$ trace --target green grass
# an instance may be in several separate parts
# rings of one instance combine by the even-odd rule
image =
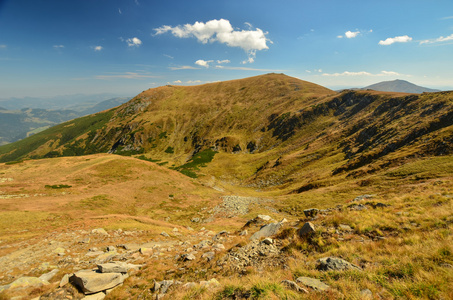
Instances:
[[[178,167],[171,168],[183,173],[181,174],[183,174],[192,178],[197,178],[196,170],[198,172],[200,167],[204,167],[213,160],[214,157],[217,152],[212,150],[213,149],[207,149],[202,151],[201,151],[193,156],[187,163]]]

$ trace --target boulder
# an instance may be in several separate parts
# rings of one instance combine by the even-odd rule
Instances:
[[[113,259],[118,253],[115,251],[110,251],[108,252],[102,253],[102,254],[96,257],[95,262],[96,264],[100,264],[105,263]]]
[[[196,259],[195,255],[194,255],[190,253],[186,254],[181,255],[181,259],[184,261],[191,261]]]
[[[44,281],[49,281],[58,273],[59,269],[55,269],[47,273],[41,275],[39,278],[40,279]]]
[[[307,222],[299,229],[298,234],[298,236],[301,238],[305,237],[315,232],[315,227],[311,222]]]
[[[361,289],[360,296],[362,300],[366,300],[370,299],[369,300],[373,299],[373,292],[372,294],[371,290],[367,289],[363,289],[362,291]]]
[[[130,270],[133,269],[137,270],[143,266],[141,265],[136,265],[124,262],[117,261],[98,265],[98,271],[101,273],[126,273]]]
[[[281,283],[290,289],[297,291],[297,292],[306,293],[308,294],[308,291],[305,289],[301,287],[296,283],[293,281],[287,280],[283,280]]]
[[[278,223],[280,222],[276,223],[272,223],[267,225],[262,226],[259,231],[255,232],[250,238],[250,240],[254,240],[272,236],[278,233],[278,232],[282,226],[282,223]]]
[[[69,280],[72,284],[76,286],[85,294],[92,294],[112,288],[122,283],[128,275],[125,276],[120,273],[99,273],[93,270],[82,270],[75,273],[71,276]]]
[[[95,229],[94,229],[90,232],[93,234],[98,234],[106,236],[110,236],[109,235],[106,231],[105,229],[101,228],[97,228]]]
[[[320,281],[320,280],[308,277],[300,277],[295,280],[315,290],[321,291],[325,291],[329,289],[330,287],[330,286]]]
[[[215,252],[209,251],[211,252],[208,252],[204,253],[201,257],[206,259],[208,262],[212,260],[215,256]]]
[[[357,270],[361,271],[362,269],[361,268],[346,261],[340,258],[334,257],[325,257],[327,258],[322,258],[317,261],[318,263],[317,269],[323,271],[328,271],[332,270],[334,271],[353,270]]]
[[[273,239],[269,238],[265,238],[262,242],[263,243],[269,245],[273,244]]]
[[[318,214],[319,210],[320,209],[313,208],[309,208],[311,209],[307,209],[303,211],[306,217],[309,218],[313,218]]]
[[[60,288],[64,286],[69,283],[69,278],[73,275],[71,274],[65,274],[60,281],[59,286]]]
[[[165,237],[170,237],[169,234],[168,234],[164,231],[160,234]]]

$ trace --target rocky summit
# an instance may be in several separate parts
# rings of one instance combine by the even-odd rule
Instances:
[[[318,85],[281,74],[268,74],[244,79],[186,87],[169,85],[147,90],[118,107],[61,124],[14,143],[0,147],[0,299],[452,299],[453,254],[453,92],[437,92],[417,94],[370,91],[333,91]]]

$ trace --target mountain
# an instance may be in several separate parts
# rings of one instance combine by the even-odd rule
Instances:
[[[448,282],[452,282],[453,223],[453,92],[410,94],[366,90],[335,92],[321,86],[281,74],[269,74],[244,79],[193,86],[165,86],[145,91],[118,107],[65,122],[0,148],[0,195],[0,275],[0,298],[80,299],[89,294],[110,299],[162,298],[177,299],[354,299],[371,298],[450,299],[452,295]],[[58,262],[58,270],[49,265],[49,261]],[[101,274],[106,267],[115,273]],[[102,291],[114,286],[107,296]],[[107,285],[98,286],[100,277]]]
[[[381,82],[362,88],[362,90],[370,90],[390,92],[412,93],[416,93],[418,94],[426,92],[439,92],[440,90],[431,89],[419,86],[404,80],[397,80],[399,79],[391,81],[385,81]]]
[[[30,158],[82,155],[98,153],[113,153],[125,155],[141,155],[147,159],[164,163],[188,175],[195,177],[201,174],[224,177],[248,186],[263,188],[281,187],[289,193],[319,188],[340,177],[345,173],[351,176],[375,172],[384,166],[396,165],[409,158],[450,154],[453,148],[453,142],[450,135],[453,129],[453,115],[452,92],[416,95],[389,94],[370,91],[349,91],[338,93],[318,85],[280,74],[269,74],[244,79],[194,86],[165,86],[145,91],[126,103],[111,110],[77,119],[61,124],[21,141],[0,148],[0,161],[20,160]],[[324,164],[324,171],[305,178],[306,166]],[[205,166],[202,172],[196,162]],[[210,164],[200,163],[204,160]]]

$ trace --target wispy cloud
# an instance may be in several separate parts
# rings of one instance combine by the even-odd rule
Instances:
[[[446,42],[453,41],[453,34],[450,35],[446,37],[441,36],[441,37],[433,39],[429,39],[421,41],[420,40],[420,45],[422,44],[426,44],[441,43]]]
[[[368,72],[364,71],[354,72],[346,71],[342,73],[330,73],[332,74],[327,73],[323,73],[322,76],[335,77],[342,77],[347,76],[345,77],[358,76],[379,76],[377,77],[386,76],[402,76],[404,75],[397,72],[391,71],[382,71],[379,73],[375,74]]]
[[[449,16],[441,18],[441,20],[444,20],[453,19],[453,16]]]
[[[164,54],[162,55],[168,58],[173,59],[174,59],[174,57],[166,54]]]
[[[103,80],[120,79],[134,79],[151,78],[155,78],[159,76],[152,75],[149,73],[128,72],[123,72],[125,73],[109,73],[106,75],[99,75],[95,76],[95,79]]]
[[[214,67],[218,69],[233,70],[237,70],[250,71],[254,71],[271,72],[286,72],[287,70],[269,69],[252,68],[248,67],[235,67],[218,65]]]
[[[198,60],[194,63],[197,65],[207,68],[211,67],[210,66],[209,64],[213,62],[213,60],[210,60],[206,61],[201,59],[199,60]]]
[[[104,48],[101,46],[95,46],[93,47],[94,51],[100,51]]]
[[[202,81],[200,80],[190,80],[185,83],[190,84],[202,83]]]
[[[0,44],[0,49],[6,49],[7,47],[8,46],[4,44]]]
[[[412,37],[407,36],[409,35],[406,35],[402,36],[397,36],[393,38],[388,38],[385,40],[381,40],[379,43],[379,45],[386,45],[384,46],[390,45],[394,43],[403,43],[410,42],[412,39]]]
[[[219,64],[226,64],[232,62],[230,60],[226,59],[224,60],[217,60],[216,62]]]
[[[119,14],[122,14],[122,12],[120,8],[118,10]]]
[[[187,66],[172,66],[168,68],[171,70],[189,70],[200,69],[198,68],[193,66],[189,66],[185,65]]]
[[[64,45],[53,45],[53,48],[56,49],[61,49],[65,47]]]
[[[166,25],[154,29],[156,35],[160,35],[169,32],[174,36],[180,38],[188,38],[195,37],[196,39],[204,44],[215,42],[225,44],[230,47],[238,47],[243,49],[248,54],[249,58],[246,62],[253,62],[256,55],[256,51],[264,50],[269,48],[267,42],[271,43],[273,42],[266,38],[267,33],[258,28],[254,30],[235,30],[228,20],[222,19],[218,20],[214,19],[207,22],[196,22],[192,24],[179,25],[174,27]],[[252,25],[248,24],[246,25],[249,27]]]

